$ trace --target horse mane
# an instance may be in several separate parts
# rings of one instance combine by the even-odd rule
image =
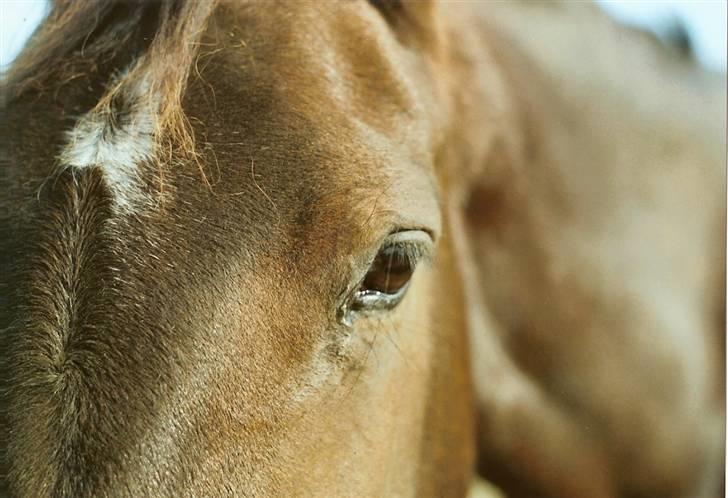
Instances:
[[[48,16],[31,38],[23,51],[2,78],[4,102],[12,102],[29,93],[44,93],[50,89],[55,90],[73,80],[86,77],[99,80],[103,85],[100,98],[91,111],[113,118],[117,107],[145,105],[156,113],[157,137],[164,132],[184,151],[194,153],[194,141],[181,104],[189,74],[200,45],[200,39],[217,1],[177,0],[56,0]]]

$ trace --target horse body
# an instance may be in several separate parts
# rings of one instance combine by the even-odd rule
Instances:
[[[464,496],[476,461],[482,473],[513,496],[711,496],[715,487],[724,416],[721,405],[722,205],[725,116],[711,115],[706,93],[725,109],[725,91],[705,92],[716,83],[580,4],[353,2],[164,2],[139,6],[106,2],[60,5],[5,81],[7,123],[26,123],[2,134],[9,161],[3,168],[1,208],[3,304],[0,341],[0,489],[13,496],[403,496]],[[417,270],[397,307],[355,308],[348,297],[367,282],[380,252],[394,246],[416,253]],[[574,37],[584,44],[566,51]],[[630,93],[618,81],[630,77]]]
[[[647,496],[694,496],[715,493],[714,476],[704,470],[716,467],[724,439],[722,397],[723,346],[724,186],[725,80],[705,75],[653,44],[635,44],[635,39],[589,5],[501,5],[484,11],[485,32],[497,35],[490,42],[519,99],[522,148],[481,178],[472,191],[470,238],[489,319],[521,371],[537,381],[509,387],[524,398],[520,406],[513,400],[514,426],[539,427],[540,444],[517,449],[507,440],[503,451],[536,463],[519,477],[544,474],[544,484],[565,465],[575,470],[573,480],[552,483],[559,496],[604,496],[629,493]],[[485,437],[497,441],[504,422],[496,420]],[[498,457],[486,464],[499,467]],[[498,412],[489,404],[485,414]]]

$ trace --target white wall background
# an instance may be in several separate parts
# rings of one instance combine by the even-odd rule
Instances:
[[[596,0],[606,11],[622,21],[646,27],[658,33],[667,27],[676,19],[683,23],[687,29],[698,60],[707,67],[719,71],[726,72],[726,29],[728,14],[726,0]],[[6,67],[22,48],[24,43],[47,12],[48,8],[48,0],[0,0],[0,70]]]

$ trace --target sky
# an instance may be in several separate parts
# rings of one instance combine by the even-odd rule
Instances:
[[[726,72],[726,30],[728,14],[727,10],[728,0],[596,0],[604,9],[615,17],[624,22],[646,27],[658,33],[675,19],[681,21],[687,29],[698,60],[705,66],[714,70]],[[48,6],[47,0],[0,0],[0,70],[5,68],[18,53],[29,36],[47,12]]]
[[[726,32],[728,13],[728,1],[724,0],[596,0],[604,9],[618,19],[626,23],[635,24],[658,32],[676,19],[683,23],[689,33],[692,46],[699,61],[705,66],[726,73]]]

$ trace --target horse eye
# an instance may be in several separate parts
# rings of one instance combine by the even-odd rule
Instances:
[[[346,297],[337,309],[337,319],[341,323],[350,327],[358,315],[378,311],[388,311],[397,306],[405,295],[418,262],[431,260],[433,248],[433,240],[431,235],[423,230],[401,230],[390,234],[380,248],[374,259],[370,264],[366,274]]]
[[[414,271],[414,267],[405,253],[397,246],[383,247],[377,255],[368,272],[362,284],[361,290],[366,291],[373,291],[386,294],[395,294],[408,284]]]
[[[375,258],[354,297],[352,304],[352,310],[390,309],[397,305],[404,296],[414,271],[416,262],[402,244],[384,245]]]

